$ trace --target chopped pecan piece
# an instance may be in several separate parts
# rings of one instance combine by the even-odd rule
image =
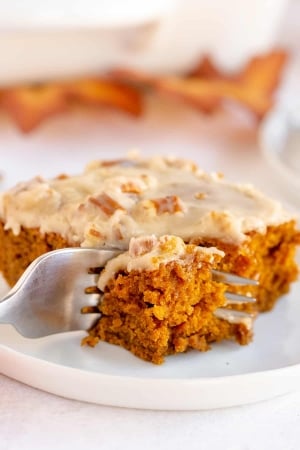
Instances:
[[[137,239],[133,239],[130,241],[129,252],[130,256],[132,257],[136,257],[141,256],[151,251],[157,242],[157,238],[154,236],[148,236],[141,238]]]
[[[205,199],[207,196],[207,194],[202,192],[199,192],[195,194],[195,198],[198,199]]]
[[[64,173],[61,174],[56,177],[57,180],[64,180],[69,178],[69,175],[68,175]]]
[[[151,201],[154,205],[156,209],[158,215],[165,213],[173,213],[180,212],[182,211],[182,207],[180,203],[180,199],[176,196],[172,195],[164,197],[155,199],[151,199]]]
[[[103,238],[103,236],[101,232],[93,228],[92,227],[89,231],[89,233],[90,235],[95,237],[98,238]]]
[[[114,233],[114,238],[119,241],[123,240],[124,238],[124,237],[121,231],[120,227],[116,227],[113,229]]]
[[[110,160],[98,162],[101,167],[110,167],[118,165],[120,165],[126,161],[125,159],[114,159],[116,160]]]
[[[117,202],[111,197],[105,193],[103,193],[95,197],[90,197],[89,200],[90,202],[101,209],[106,215],[111,216],[117,209],[124,210],[124,208]]]
[[[121,187],[122,192],[125,193],[140,194],[141,192],[141,191],[140,187],[133,183],[134,182],[129,181],[127,182],[122,184]]]

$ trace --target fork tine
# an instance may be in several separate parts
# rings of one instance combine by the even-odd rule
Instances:
[[[230,292],[225,292],[226,304],[226,305],[233,304],[256,303],[256,298],[250,296],[242,295]]]
[[[98,315],[100,314],[99,309],[99,307],[97,306],[85,306],[81,308],[81,314],[98,314]]]
[[[243,277],[233,274],[213,269],[212,272],[214,280],[217,281],[229,284],[242,285],[249,285],[256,286],[260,283],[256,280],[255,280]]]
[[[86,287],[84,292],[86,293],[84,294],[100,294],[101,292],[99,288],[95,285],[90,286]]]
[[[230,309],[220,308],[219,308],[214,311],[214,314],[217,318],[222,319],[229,322],[230,323],[243,323],[250,329],[252,326],[254,315],[249,313],[247,313],[240,311]]]
[[[97,275],[98,275],[103,271],[104,267],[90,267],[88,270],[88,274]]]

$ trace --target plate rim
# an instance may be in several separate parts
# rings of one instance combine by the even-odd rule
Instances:
[[[283,127],[285,132],[289,128],[286,124],[287,114],[284,110],[276,109],[271,112],[263,121],[260,126],[258,134],[258,140],[262,155],[265,160],[284,178],[285,183],[288,185],[292,185],[297,188],[300,188],[300,179],[296,177],[294,173],[287,166],[280,162],[275,148],[273,145],[274,139],[276,139],[276,132],[274,132],[274,128],[276,128],[279,123]]]
[[[109,374],[70,366],[47,360],[22,352],[0,343],[0,357],[4,363],[1,368],[2,374],[37,389],[68,399],[109,406],[148,410],[179,410],[184,411],[216,409],[255,403],[293,392],[299,389],[300,363],[276,368],[231,375],[207,377],[209,376],[190,378],[156,378]],[[74,379],[81,382],[88,380],[89,386],[95,390],[96,394],[93,399],[90,391],[86,394],[74,389]],[[55,376],[50,383],[38,375],[49,373],[59,374],[60,383],[56,382]],[[16,359],[18,359],[18,367],[33,369],[22,375],[22,370],[14,371]],[[232,384],[236,391],[232,398],[231,393],[223,389]],[[71,374],[72,381],[67,388],[60,377],[67,381]],[[146,396],[132,395],[146,390],[148,394]],[[115,389],[100,390],[103,385]],[[261,388],[268,383],[268,388],[264,393]],[[177,395],[181,388],[185,388],[178,398]],[[5,362],[9,363],[5,370]],[[254,390],[248,388],[254,385]],[[217,391],[217,395],[210,395]],[[282,383],[285,379],[288,383]]]

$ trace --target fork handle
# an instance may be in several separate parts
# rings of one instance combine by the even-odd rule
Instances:
[[[19,290],[12,289],[6,296],[1,299],[0,304],[0,324],[10,324],[14,325],[17,330],[18,328],[18,323],[22,317],[24,312],[25,308],[21,306],[22,304],[22,300],[23,294],[22,296]]]

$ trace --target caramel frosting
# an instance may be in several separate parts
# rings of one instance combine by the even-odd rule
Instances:
[[[131,238],[128,251],[122,253],[108,262],[100,275],[98,282],[99,289],[103,291],[109,280],[114,278],[117,273],[124,270],[130,272],[134,270],[141,271],[149,271],[158,269],[160,264],[168,264],[169,262],[176,261],[182,265],[189,265],[197,259],[197,264],[200,269],[203,262],[213,264],[216,258],[224,257],[225,253],[214,247],[209,248],[191,245],[186,245],[180,237],[167,235],[159,237],[152,235],[135,238]]]
[[[264,234],[268,225],[277,225],[291,219],[279,203],[267,197],[249,185],[234,184],[214,173],[209,174],[197,168],[193,162],[169,157],[154,157],[146,160],[136,156],[114,161],[96,161],[89,164],[83,174],[69,177],[65,175],[49,180],[38,177],[23,183],[2,194],[0,198],[0,218],[5,224],[5,229],[11,229],[17,235],[22,227],[39,228],[41,233],[55,232],[67,239],[70,244],[88,247],[101,247],[105,245],[127,250],[131,238],[148,235],[162,236],[169,234],[179,236],[186,241],[195,238],[214,238],[230,243],[239,244],[248,238],[246,234],[254,230]]]

